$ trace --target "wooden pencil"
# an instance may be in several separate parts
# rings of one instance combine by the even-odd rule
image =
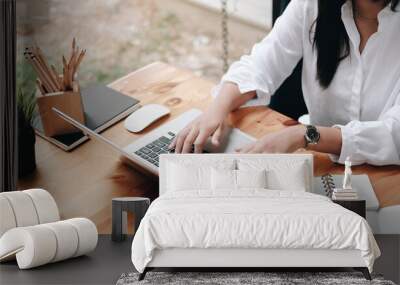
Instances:
[[[42,83],[46,90],[50,92],[51,91],[51,87],[44,75],[42,71],[34,60],[34,56],[32,55],[28,52],[29,53],[25,53],[25,56],[28,61],[29,61],[36,72],[39,78],[41,78]]]
[[[74,67],[76,58],[76,54],[75,50],[74,50],[71,56],[70,60],[68,64],[69,72],[68,71],[69,80],[72,86],[72,82],[74,81]]]
[[[71,53],[68,61],[64,55],[62,57],[62,75],[59,74],[54,66],[48,63],[42,51],[38,46],[25,48],[24,56],[31,64],[37,74],[38,78],[36,82],[40,91],[43,93],[47,93],[72,90],[76,74],[79,67],[86,53],[86,50],[81,49],[77,44],[76,38],[74,37],[72,42]]]
[[[32,58],[32,59],[35,63],[42,74],[44,79],[47,81],[50,88],[50,91],[55,92],[57,92],[57,87],[53,81],[50,74],[46,71],[46,69],[40,62],[37,56],[33,55]]]
[[[59,89],[61,92],[63,89],[63,82],[58,73],[54,65],[51,65],[51,68],[55,77],[56,77],[58,83]]]
[[[83,59],[86,53],[86,50],[82,50],[77,60],[77,62],[75,66],[74,73],[76,73],[76,72],[79,67],[79,66]]]
[[[37,78],[36,81],[37,86],[43,96],[44,95],[47,93],[39,78]]]
[[[52,82],[57,88],[58,89],[60,89],[60,87],[58,84],[58,82],[57,75],[54,75],[42,53],[41,49],[38,47],[35,48],[36,52],[35,55],[36,55],[39,60],[39,61],[43,66],[43,68],[48,75]]]
[[[58,85],[54,78],[53,78],[48,66],[44,58],[41,54],[41,51],[38,48],[34,49],[28,49],[27,52],[31,59],[32,63],[36,69],[38,76],[42,77],[42,82],[47,85],[47,89],[49,93],[50,91],[55,92],[59,90]]]
[[[64,91],[66,91],[69,87],[68,77],[69,69],[68,71],[68,66],[65,56],[62,57],[63,63],[63,77],[64,87]]]

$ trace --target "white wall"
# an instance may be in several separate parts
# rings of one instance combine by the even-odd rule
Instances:
[[[272,0],[228,0],[228,9],[229,13],[243,20],[261,27],[264,28],[270,28],[272,24]],[[188,0],[188,1],[216,10],[221,10],[221,0]]]

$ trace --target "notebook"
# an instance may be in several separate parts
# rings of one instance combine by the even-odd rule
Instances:
[[[85,125],[89,128],[99,133],[126,117],[140,107],[139,100],[121,93],[106,86],[100,85],[91,85],[81,90],[81,94],[85,117]],[[37,134],[47,140],[66,151],[69,151],[77,147],[88,139],[82,132],[78,132],[70,134],[60,135],[52,137],[48,137],[44,135],[40,116],[37,116],[34,121],[33,125]]]
[[[379,209],[379,202],[376,196],[371,183],[367,174],[363,174],[361,175],[352,175],[352,188],[357,191],[360,200],[366,200],[366,206],[367,210],[375,210],[375,211]],[[341,188],[343,183],[343,179],[344,175],[333,175],[330,174],[314,178],[313,192],[322,195],[330,197],[334,188]]]

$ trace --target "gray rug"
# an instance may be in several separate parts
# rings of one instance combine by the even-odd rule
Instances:
[[[383,279],[383,277],[378,275],[372,275],[373,281],[366,280],[360,272],[322,272],[318,273],[304,272],[250,272],[160,272],[148,272],[144,280],[138,281],[138,273],[134,273],[122,274],[116,285],[131,285],[138,284],[142,285],[151,284],[164,285],[162,284],[175,285],[197,284],[230,285],[262,284],[273,285],[294,285],[301,284],[354,285],[362,284],[391,285],[395,285],[395,283]]]

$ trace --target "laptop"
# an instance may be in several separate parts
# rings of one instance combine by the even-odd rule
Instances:
[[[167,122],[123,148],[101,135],[88,128],[64,113],[54,107],[52,110],[65,120],[79,129],[88,136],[93,139],[102,142],[122,156],[123,161],[127,162],[136,168],[158,175],[159,173],[159,155],[170,153],[168,147],[176,135],[189,123],[203,113],[198,109],[191,109],[183,113],[174,119]],[[212,145],[209,138],[204,148],[204,153],[234,153],[236,149],[247,144],[255,141],[255,138],[243,132],[236,128],[227,128],[223,135],[223,139],[218,147]]]

